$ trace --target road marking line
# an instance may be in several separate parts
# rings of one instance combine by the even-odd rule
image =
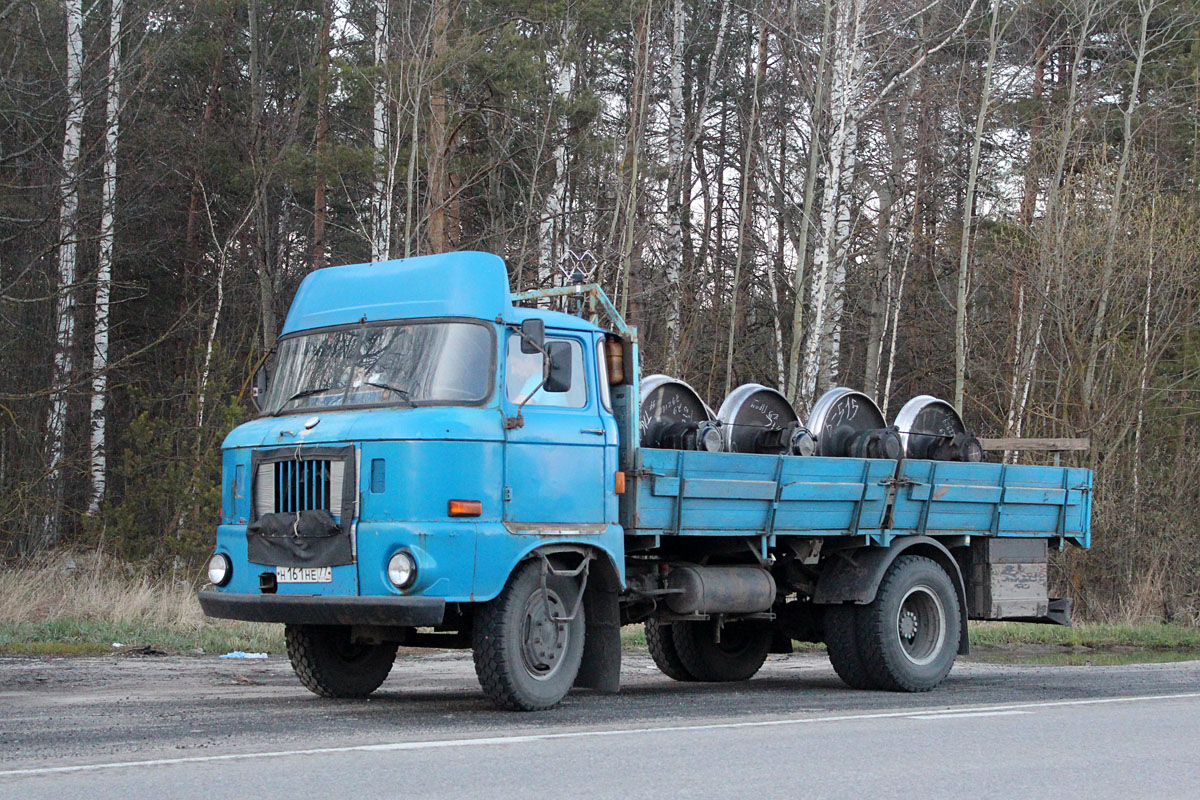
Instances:
[[[1022,710],[990,710],[985,711],[953,712],[955,713],[935,712],[925,713],[909,716],[913,719],[931,720],[953,718],[987,717],[994,716],[1027,715],[1033,713],[1032,711]]]
[[[456,739],[426,740],[249,753],[197,756],[53,767],[31,768],[0,771],[0,778],[54,774],[89,772],[130,767],[160,766],[360,752],[391,752],[479,746],[508,745],[581,738],[635,735],[653,733],[743,729],[792,726],[832,722],[913,717],[916,712],[927,718],[1032,709],[1112,704],[1200,698],[1200,692],[1164,695],[1099,698],[957,708],[919,712],[912,710],[833,715],[829,716],[721,723],[581,731]]]

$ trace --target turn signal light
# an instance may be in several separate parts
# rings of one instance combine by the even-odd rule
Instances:
[[[479,517],[482,513],[482,505],[481,501],[473,500],[450,500],[448,504],[448,514],[452,517]]]
[[[614,489],[615,493],[619,495],[624,494],[626,486],[626,477],[624,471],[617,471],[615,474],[615,484]]]

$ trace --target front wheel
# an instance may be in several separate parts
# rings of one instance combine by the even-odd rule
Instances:
[[[942,567],[930,559],[917,556],[901,556],[890,566],[872,603],[857,610],[857,643],[863,666],[871,683],[878,688],[894,691],[918,692],[929,691],[940,683],[950,671],[956,658],[961,636],[961,610],[956,591],[950,577]]]
[[[768,629],[745,623],[733,623],[722,626],[718,634],[714,622],[676,622],[671,625],[671,636],[681,665],[694,680],[709,682],[730,682],[747,680],[757,673],[765,661],[772,642],[772,632]]]
[[[333,698],[363,698],[374,692],[386,679],[394,663],[397,650],[397,643],[357,644],[351,640],[350,629],[344,626],[312,626],[286,625],[285,638],[288,656],[295,673],[305,687],[317,695]]]
[[[548,574],[543,584],[540,563],[530,561],[517,568],[498,597],[482,606],[476,615],[473,634],[474,663],[479,681],[486,695],[503,708],[530,711],[552,708],[563,699],[575,681],[582,659],[585,634],[584,609],[576,600],[579,586],[571,579]],[[564,620],[576,606],[579,610],[573,620]]]

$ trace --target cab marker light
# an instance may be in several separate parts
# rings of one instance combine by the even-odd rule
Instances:
[[[451,499],[448,504],[448,515],[452,517],[479,517],[482,513],[482,502],[477,500],[455,500]]]

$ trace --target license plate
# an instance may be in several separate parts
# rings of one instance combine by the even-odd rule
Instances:
[[[277,583],[328,583],[332,581],[332,568],[328,566],[324,567],[312,567],[308,568],[286,567],[278,566],[276,570]]]

